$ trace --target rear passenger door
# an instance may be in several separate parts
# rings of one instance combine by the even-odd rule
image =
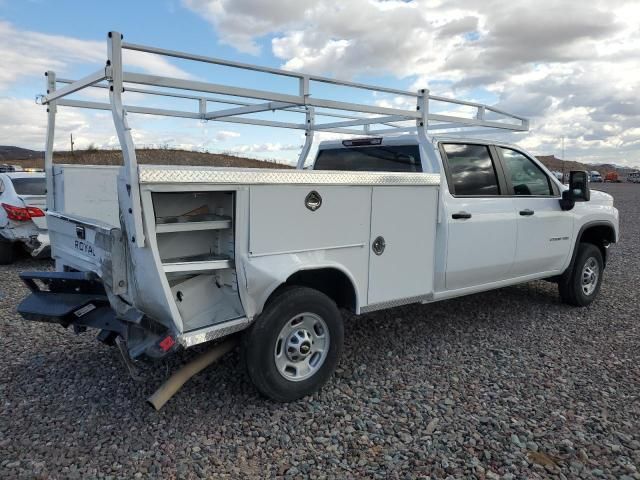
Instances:
[[[560,195],[559,189],[544,170],[530,158],[520,151],[505,147],[496,147],[496,151],[500,157],[503,167],[509,193],[513,198],[515,215],[517,216],[517,245],[515,259],[511,272],[514,277],[549,272],[557,272],[562,268],[570,251],[573,227],[573,216],[568,212],[562,210],[559,203]]]
[[[513,198],[505,195],[507,189],[500,163],[496,159],[495,149],[489,145],[466,143],[442,142],[440,146],[448,187],[448,191],[443,189],[445,212],[448,231],[445,276],[445,285],[447,290],[454,290],[496,282],[509,278],[516,251],[516,220]]]

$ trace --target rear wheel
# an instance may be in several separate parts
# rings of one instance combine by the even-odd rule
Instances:
[[[328,296],[314,289],[303,287],[291,287],[283,291],[267,305],[250,330],[244,336],[243,353],[249,376],[256,387],[262,394],[274,400],[284,402],[293,401],[317,391],[330,377],[336,368],[342,350],[343,338],[343,322],[337,306]]]
[[[588,243],[580,243],[573,267],[570,272],[565,272],[558,283],[560,295],[563,302],[575,306],[587,306],[594,300],[600,289],[603,277],[604,265],[600,249],[595,245]]]
[[[14,246],[12,242],[7,241],[0,236],[0,264],[5,265],[12,263],[14,259]]]

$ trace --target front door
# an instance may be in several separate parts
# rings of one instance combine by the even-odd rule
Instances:
[[[504,147],[497,147],[497,152],[501,157],[507,183],[513,197],[515,213],[517,217],[517,245],[515,259],[511,272],[514,277],[549,272],[559,272],[564,265],[571,248],[573,225],[573,216],[568,212],[561,210],[559,202],[560,191],[547,174],[537,163],[519,151]]]
[[[447,290],[454,290],[496,282],[509,278],[511,268],[515,257],[516,241],[516,217],[514,212],[513,199],[504,195],[506,188],[500,166],[493,157],[491,147],[481,144],[453,143],[442,143],[441,149],[448,185],[448,191],[444,190],[448,233],[445,275],[445,285]]]

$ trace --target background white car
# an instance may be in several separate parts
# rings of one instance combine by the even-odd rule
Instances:
[[[0,173],[0,264],[7,264],[13,261],[16,243],[20,243],[33,257],[40,258],[49,255],[50,247],[45,214],[46,208],[46,186],[44,173],[18,172]]]

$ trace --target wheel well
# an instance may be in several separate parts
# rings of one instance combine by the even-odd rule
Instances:
[[[322,269],[304,270],[298,271],[290,276],[285,283],[276,289],[272,294],[268,302],[275,298],[282,289],[291,286],[303,286],[315,289],[325,294],[335,301],[338,307],[347,309],[355,313],[357,300],[355,288],[347,275],[343,272],[335,268],[320,268]]]
[[[606,262],[606,246],[610,243],[615,243],[615,234],[613,228],[607,225],[596,225],[587,228],[582,233],[579,240],[580,243],[590,243],[598,247],[602,254],[603,261]]]

